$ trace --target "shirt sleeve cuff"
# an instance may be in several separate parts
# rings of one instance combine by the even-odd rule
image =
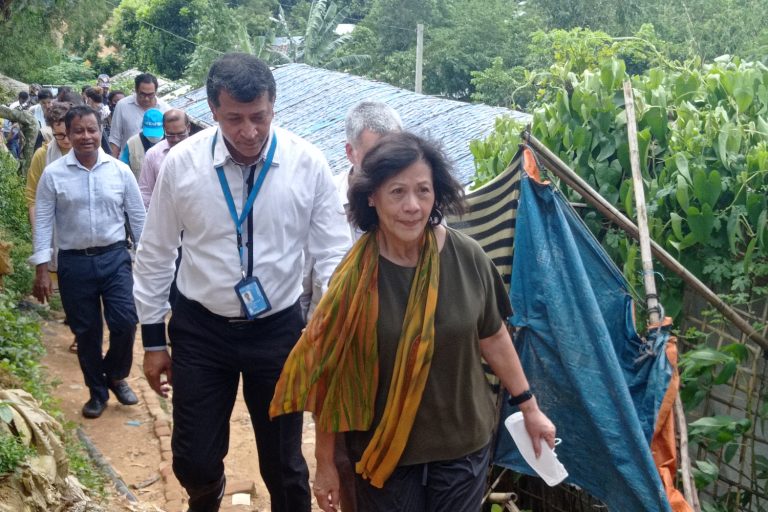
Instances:
[[[28,262],[32,265],[36,266],[37,265],[49,262],[51,260],[52,250],[50,247],[45,249],[41,250],[34,253],[28,258]]]
[[[142,324],[141,329],[143,346],[145,351],[154,351],[165,350],[167,345],[166,338],[166,327],[164,322],[152,324]]]

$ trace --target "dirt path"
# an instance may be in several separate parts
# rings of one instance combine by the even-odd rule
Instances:
[[[148,386],[141,368],[143,354],[140,338],[135,341],[133,367],[128,381],[140,399],[140,404],[130,407],[121,405],[111,396],[105,413],[97,420],[86,420],[79,413],[88,396],[76,356],[67,350],[73,339],[68,328],[59,321],[53,320],[43,323],[43,341],[47,349],[47,355],[43,361],[52,380],[58,383],[54,393],[67,420],[79,425],[140,502],[134,506],[116,492],[110,492],[108,510],[159,510],[167,512],[186,512],[186,496],[176,480],[170,468],[170,433],[171,429],[170,404],[160,399]],[[269,496],[259,474],[254,437],[247,409],[240,393],[232,415],[229,453],[224,462],[228,484],[225,498],[222,504],[222,512],[269,511]],[[310,479],[314,474],[314,426],[308,414],[305,418],[303,450],[310,468]]]

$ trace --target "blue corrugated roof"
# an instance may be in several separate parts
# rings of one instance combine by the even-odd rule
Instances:
[[[275,108],[275,123],[305,138],[319,147],[325,154],[334,173],[341,172],[349,167],[344,150],[345,138],[344,121],[347,111],[360,101],[381,101],[393,107],[401,116],[406,129],[428,136],[440,142],[455,164],[457,179],[466,184],[470,182],[474,173],[473,158],[469,149],[469,140],[486,137],[493,128],[495,118],[507,114],[526,123],[531,117],[527,114],[500,107],[466,103],[419,94],[383,83],[344,73],[317,68],[302,64],[289,64],[275,68],[273,72],[277,85],[277,96]],[[205,88],[200,88],[169,102],[175,107],[184,109],[196,123],[206,126],[215,124],[207,103]]]

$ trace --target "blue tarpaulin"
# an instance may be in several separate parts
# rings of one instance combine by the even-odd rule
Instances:
[[[516,344],[524,368],[541,408],[556,424],[562,443],[557,448],[558,457],[570,474],[566,481],[582,488],[617,512],[669,511],[670,507],[650,449],[657,412],[669,384],[672,370],[663,351],[667,336],[653,337],[647,344],[636,334],[632,319],[632,301],[626,281],[579,217],[558,191],[548,185],[540,184],[522,173],[517,214],[510,296],[514,311],[511,323],[517,327]],[[502,423],[499,431],[494,463],[527,474],[535,474],[523,460]],[[505,404],[501,421],[513,411]]]

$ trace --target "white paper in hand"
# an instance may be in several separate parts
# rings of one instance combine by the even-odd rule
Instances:
[[[523,414],[522,412],[516,412],[508,417],[504,422],[507,429],[510,433],[517,447],[524,459],[528,464],[549,486],[555,486],[564,480],[569,475],[562,463],[558,460],[554,450],[550,448],[542,438],[541,443],[541,456],[537,459],[534,452],[532,441],[525,428]]]

